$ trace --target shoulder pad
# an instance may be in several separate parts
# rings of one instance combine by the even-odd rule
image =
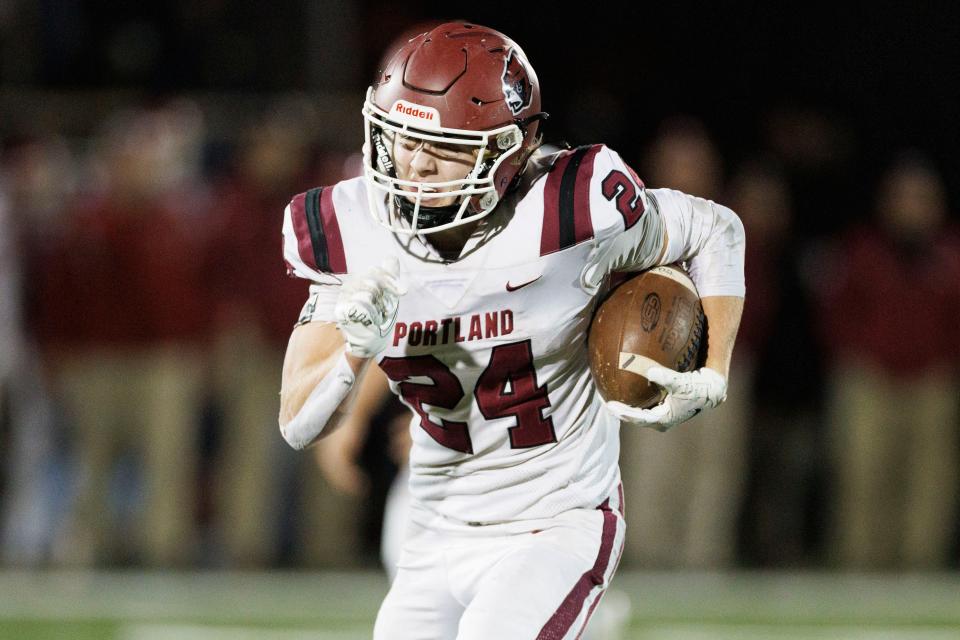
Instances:
[[[559,251],[593,238],[594,234],[590,210],[590,186],[593,173],[594,160],[603,145],[588,145],[557,154],[549,172],[544,189],[544,216],[541,240],[541,256]]]
[[[343,243],[333,198],[334,187],[317,187],[297,195],[292,199],[288,208],[290,221],[284,225],[285,234],[292,231],[296,242],[296,255],[291,255],[293,251],[285,250],[285,257],[289,265],[296,276],[298,271],[298,261],[310,271],[331,274],[347,274],[347,266]],[[285,237],[285,249],[289,245]]]

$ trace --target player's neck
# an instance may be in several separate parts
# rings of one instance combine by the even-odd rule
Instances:
[[[455,260],[460,257],[466,244],[476,229],[480,221],[468,223],[442,231],[423,236],[425,242],[435,249],[444,260]]]

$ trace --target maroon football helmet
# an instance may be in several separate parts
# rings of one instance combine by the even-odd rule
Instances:
[[[543,117],[538,79],[520,47],[502,33],[472,23],[444,23],[407,41],[389,60],[366,96],[363,112],[366,125],[365,168],[371,211],[378,221],[394,231],[405,233],[431,233],[476,220],[490,213],[515,182],[538,142],[539,122]],[[395,170],[393,148],[399,136],[429,143],[460,146],[476,154],[473,169],[461,180],[429,183],[398,179]],[[456,204],[431,208],[429,200],[446,199],[457,196]]]

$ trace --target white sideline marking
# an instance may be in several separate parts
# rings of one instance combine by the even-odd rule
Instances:
[[[926,627],[879,627],[874,629],[851,626],[824,626],[814,625],[808,626],[791,624],[773,625],[702,624],[704,625],[660,625],[643,629],[634,640],[849,640],[955,640],[959,637],[957,629],[933,629]]]
[[[370,636],[370,630],[345,630],[293,629],[281,630],[259,627],[187,625],[179,624],[137,624],[123,627],[117,636],[121,640],[367,640]]]
[[[372,621],[387,590],[386,579],[378,572],[305,572],[301,573],[207,572],[168,572],[0,571],[0,618],[31,618],[47,620],[77,620],[106,619],[131,622],[152,623],[160,621],[214,620],[241,625],[279,619],[321,625],[327,620],[335,621],[339,627]]]

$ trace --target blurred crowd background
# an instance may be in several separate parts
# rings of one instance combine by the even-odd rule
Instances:
[[[741,215],[748,233],[747,302],[727,405],[668,434],[624,429],[622,462],[630,527],[624,564],[634,568],[716,569],[733,567],[937,570],[958,568],[960,540],[960,239],[955,208],[960,187],[960,23],[955,6],[884,4],[820,14],[790,3],[606,3],[591,15],[494,1],[462,8],[444,2],[362,0],[233,1],[1,0],[0,5],[0,566],[339,567],[375,565],[385,495],[402,456],[390,449],[396,407],[385,405],[364,437],[306,454],[288,451],[277,430],[279,378],[286,340],[306,295],[306,283],[287,278],[280,251],[281,214],[291,195],[359,173],[363,92],[390,42],[433,19],[466,18],[503,30],[522,45],[541,79],[550,143],[607,143],[632,164],[650,187],[673,187],[727,204]]]

